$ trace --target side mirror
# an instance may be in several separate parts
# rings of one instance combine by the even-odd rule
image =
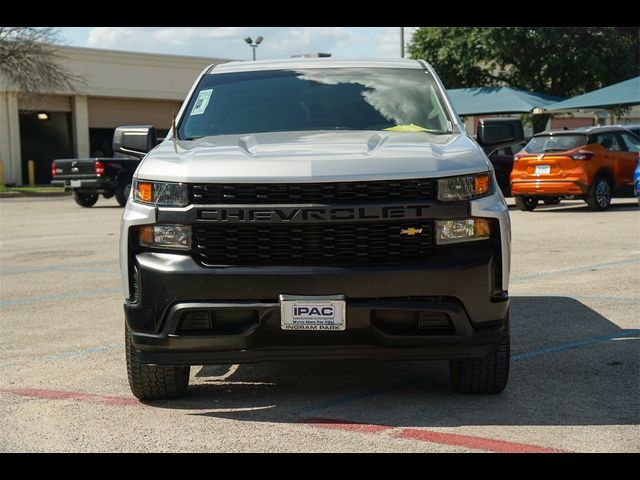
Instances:
[[[486,119],[480,119],[478,124],[477,141],[488,155],[495,150],[513,144],[522,142],[524,139],[524,132],[521,120],[510,118],[490,118]]]
[[[155,127],[147,125],[141,126],[122,126],[115,129],[112,146],[113,151],[141,158],[158,144]]]

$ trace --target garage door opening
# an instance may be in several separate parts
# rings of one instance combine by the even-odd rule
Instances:
[[[33,160],[35,169],[35,183],[39,185],[48,185],[51,180],[51,164],[53,160],[60,158],[72,158],[74,154],[71,117],[71,112],[44,112],[20,110],[19,115],[19,123],[22,158],[22,184],[29,184],[28,171],[28,160]]]

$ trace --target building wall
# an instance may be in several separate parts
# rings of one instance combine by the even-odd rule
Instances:
[[[613,119],[616,124],[640,124],[640,105],[634,106],[628,109],[628,110],[625,114],[620,116]],[[607,119],[610,120],[610,118]]]
[[[557,117],[550,119],[549,130],[567,129],[571,129],[581,127],[593,126],[595,122],[595,116],[589,117]]]
[[[0,182],[8,183],[13,182],[20,183],[22,177],[20,139],[19,124],[18,96],[15,92],[0,91],[0,162],[2,162],[3,178],[0,178]]]
[[[22,162],[19,125],[19,111],[54,112],[71,112],[73,128],[74,152],[77,157],[89,157],[89,128],[112,128],[126,124],[152,124],[161,129],[170,129],[172,112],[177,112],[192,84],[206,66],[229,61],[224,59],[137,53],[73,47],[58,47],[70,72],[83,77],[85,83],[75,92],[61,92],[55,95],[24,96],[0,76],[0,159],[4,167],[4,177],[0,182],[22,184]]]
[[[129,124],[151,124],[163,129],[169,129],[171,125],[173,112],[177,114],[182,102],[166,100],[119,99],[100,97],[89,97],[88,102],[88,118],[89,128],[114,128],[120,125]]]
[[[85,77],[86,85],[81,92],[89,96],[152,99],[182,100],[195,79],[207,65],[227,61],[222,59],[168,55],[146,54],[82,48],[66,47],[62,49],[70,71]]]
[[[628,109],[624,115],[612,117],[610,114],[603,114],[599,117],[597,113],[593,113],[586,111],[579,111],[573,114],[557,114],[547,122],[547,130],[554,130],[566,128],[569,129],[581,127],[597,125],[624,124],[640,124],[640,106],[635,106]],[[472,136],[477,134],[478,121],[482,118],[491,118],[499,115],[482,115],[480,116],[468,116],[464,117],[464,122],[468,131]],[[525,138],[531,137],[534,134],[531,125],[524,125],[525,134]],[[513,115],[506,115],[512,117],[519,117],[518,113]]]
[[[72,109],[72,96],[66,95],[45,95],[47,96],[25,97],[18,97],[18,106],[19,110],[40,111],[63,111],[70,112]]]

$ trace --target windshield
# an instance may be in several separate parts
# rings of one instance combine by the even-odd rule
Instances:
[[[583,146],[587,144],[587,136],[582,134],[578,134],[570,135],[546,135],[533,137],[524,148],[524,152],[532,153],[557,152],[571,150]]]
[[[634,127],[632,128],[628,128],[629,132],[630,131],[637,136],[640,137],[640,127]]]
[[[193,139],[211,135],[244,134],[267,132],[319,130],[359,130],[424,131],[436,134],[451,133],[451,125],[435,82],[427,71],[418,69],[358,68],[334,68],[306,69],[295,70],[273,70],[203,75],[198,87],[190,99],[178,129],[180,139]]]

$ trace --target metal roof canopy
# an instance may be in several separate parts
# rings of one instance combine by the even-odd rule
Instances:
[[[640,104],[640,76],[619,83],[586,93],[558,103],[550,106],[547,110],[552,111],[586,109],[603,110],[626,106],[630,106]]]
[[[533,92],[529,92],[508,87],[478,87],[473,88],[449,89],[448,93],[457,112],[460,116],[471,115],[506,114],[527,113],[539,108],[545,108],[563,99],[564,98]]]

